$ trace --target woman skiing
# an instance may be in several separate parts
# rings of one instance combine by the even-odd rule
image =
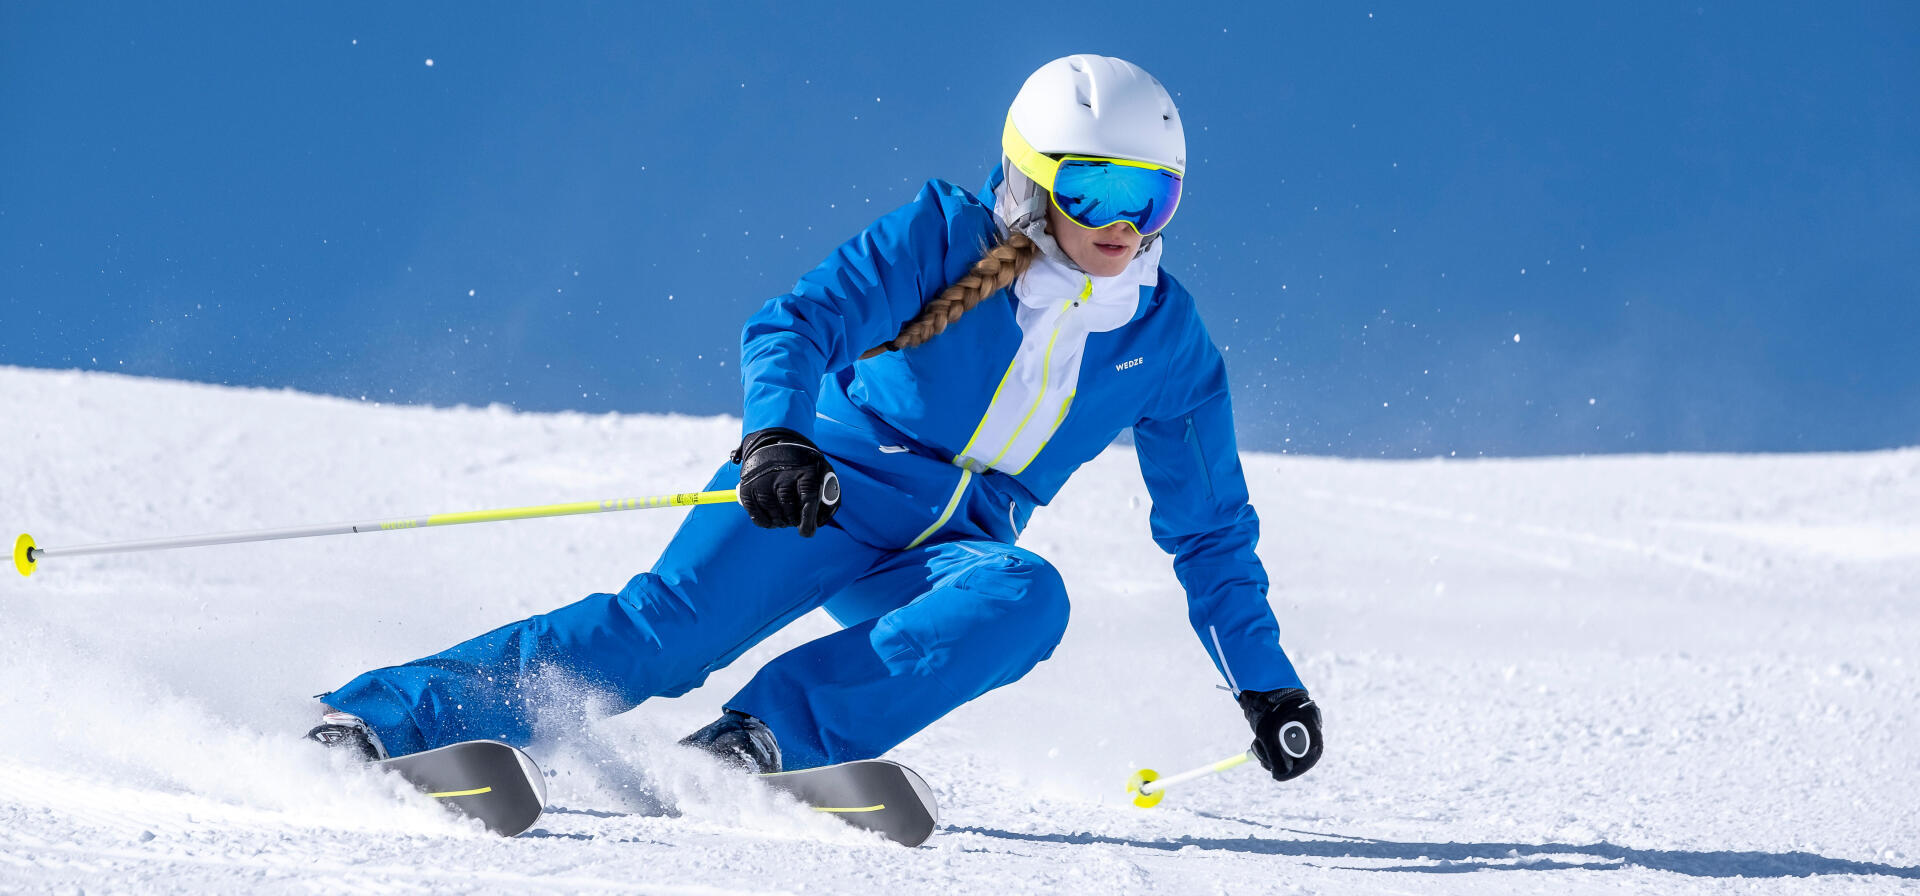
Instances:
[[[1321,756],[1320,715],[1280,646],[1235,440],[1225,369],[1188,293],[1160,268],[1161,232],[1176,211],[1187,161],[1182,124],[1168,92],[1141,68],[1119,59],[1082,54],[1052,61],[1030,76],[1012,103],[1003,133],[1003,157],[979,198],[939,179],[861,233],[748,320],[743,331],[744,439],[707,488],[738,488],[739,504],[695,508],[652,568],[624,587],[503,627],[421,660],[368,672],[323,697],[331,711],[312,737],[381,758],[480,737],[526,744],[548,675],[584,683],[623,710],[654,696],[679,696],[797,617],[822,606],[845,628],[774,658],[689,742],[757,771],[804,768],[879,756],[965,702],[1018,679],[1051,654],[1069,619],[1066,586],[1048,561],[1014,544],[1034,508],[1051,500],[1072,472],[1130,427],[1152,504],[1152,538],[1173,556],[1196,633],[1253,727],[1255,755],[1281,781],[1305,772]]]

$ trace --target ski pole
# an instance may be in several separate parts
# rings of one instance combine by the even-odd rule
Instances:
[[[417,528],[528,519],[643,509],[737,502],[735,489],[644,497],[613,499],[502,509],[435,514],[389,520],[285,528],[87,545],[67,548],[40,548],[29,534],[19,535],[14,548],[14,564],[22,576],[30,576],[42,558],[142,551]],[[829,504],[838,500],[837,481],[828,481]]]
[[[1128,793],[1132,795],[1134,804],[1142,808],[1150,808],[1158,804],[1163,798],[1167,788],[1236,767],[1255,758],[1250,750],[1205,766],[1162,778],[1153,769],[1142,769],[1134,773],[1129,780]]]

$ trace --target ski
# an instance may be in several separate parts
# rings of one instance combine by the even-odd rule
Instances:
[[[938,823],[938,808],[930,788],[919,774],[903,765],[885,760],[861,760],[831,766],[759,775],[765,782],[819,812],[828,813],[853,826],[878,833],[892,841],[910,847],[920,845],[931,836]]]
[[[543,811],[547,797],[544,777],[533,760],[520,750],[499,741],[475,740],[376,762],[376,766],[394,772],[424,793],[459,813],[480,821],[489,831],[509,838],[530,829]]]
[[[531,828],[544,810],[547,798],[544,777],[533,760],[515,747],[494,740],[468,741],[374,763],[378,767],[394,772],[418,789],[457,812],[480,821],[491,832],[510,838]],[[767,784],[819,812],[830,814],[846,823],[907,846],[918,846],[930,838],[938,823],[938,806],[924,778],[905,766],[886,760],[862,760],[835,765],[758,776]]]

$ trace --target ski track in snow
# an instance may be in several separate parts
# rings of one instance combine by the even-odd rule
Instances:
[[[903,850],[801,810],[674,747],[768,658],[831,628],[819,613],[802,619],[690,694],[579,729],[538,747],[555,805],[529,835],[501,841],[382,778],[301,743],[318,694],[365,668],[407,660],[510,620],[618,586],[650,563],[680,518],[670,510],[103,557],[47,558],[36,576],[0,586],[8,637],[0,702],[0,892],[1000,893],[1920,893],[1920,667],[1920,449],[1861,454],[1385,462],[1245,454],[1283,637],[1327,717],[1328,754],[1316,771],[1282,786],[1245,767],[1174,789],[1156,810],[1132,808],[1122,788],[1135,767],[1177,772],[1243,750],[1249,734],[1190,629],[1169,562],[1147,539],[1147,499],[1129,450],[1117,446],[1083,470],[1021,541],[1059,566],[1074,598],[1074,622],[1057,653],[1021,683],[962,708],[893,754],[924,772],[942,802],[942,829],[925,848]],[[736,419],[388,407],[302,394],[0,367],[0,448],[12,462],[0,485],[0,516],[46,546],[662,493],[698,488],[738,438]]]

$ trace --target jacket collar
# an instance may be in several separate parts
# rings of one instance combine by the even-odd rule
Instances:
[[[1142,288],[1158,285],[1158,267],[1162,247],[1157,241],[1132,261],[1121,274],[1111,277],[1094,277],[1047,254],[1041,255],[1015,282],[1013,292],[1022,305],[1036,309],[1067,305],[1077,299],[1081,303],[1077,307],[1086,320],[1090,331],[1103,332],[1117,328],[1135,317],[1143,300]]]

